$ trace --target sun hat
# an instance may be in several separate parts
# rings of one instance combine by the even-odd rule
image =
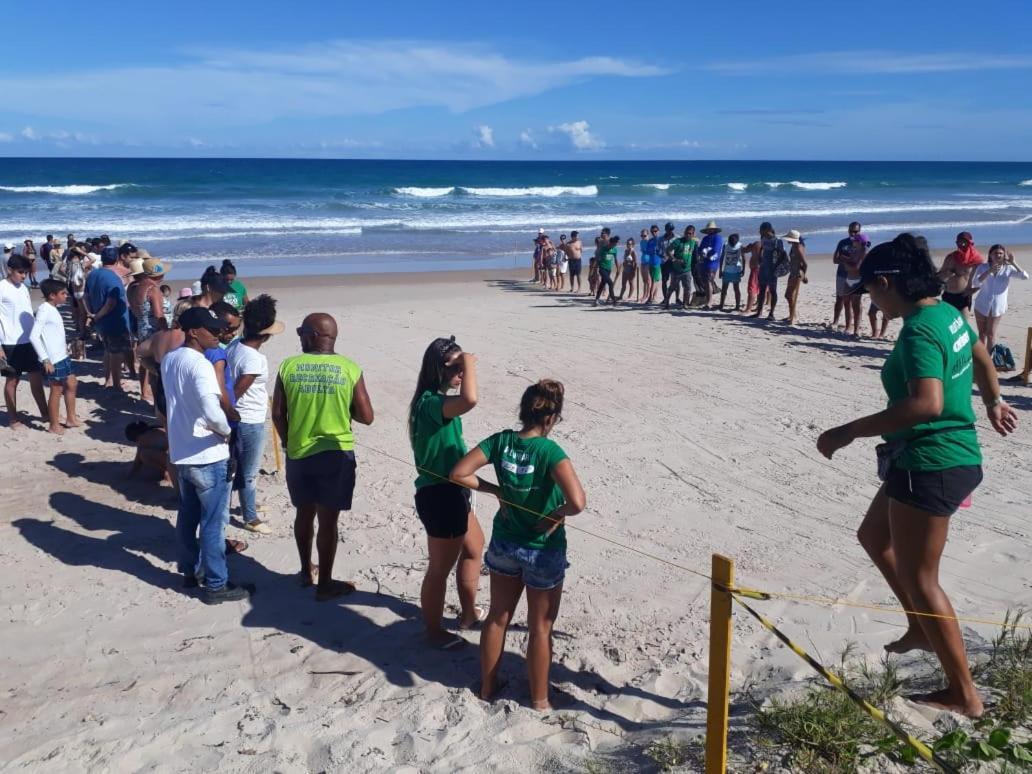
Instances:
[[[139,275],[144,273],[144,262],[139,259],[133,259],[129,264],[128,269],[131,276]]]
[[[179,326],[183,331],[195,329],[204,328],[210,331],[220,331],[224,330],[228,327],[228,323],[222,319],[208,308],[202,307],[191,307],[181,313],[178,319]]]
[[[780,238],[790,243],[796,244],[800,243],[802,239],[802,235],[799,231],[795,229],[792,229]]]
[[[159,258],[149,257],[145,260],[141,261],[143,268],[143,272],[146,276],[153,277],[163,276],[170,270],[172,263]]]
[[[184,287],[179,290],[178,297],[180,299],[188,299],[193,297],[192,288],[188,287]]]
[[[259,331],[259,335],[276,335],[282,333],[285,329],[285,324],[277,320],[263,330]]]
[[[146,249],[142,248],[137,248],[137,257],[142,260],[146,260],[153,257]]]
[[[702,233],[708,234],[711,233],[717,233],[721,232],[721,228],[717,226],[716,221],[712,220],[707,223],[707,225],[702,229]]]

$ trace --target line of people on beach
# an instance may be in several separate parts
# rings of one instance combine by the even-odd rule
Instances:
[[[584,511],[587,498],[570,458],[551,437],[563,418],[566,390],[560,381],[545,378],[525,388],[518,405],[519,429],[506,428],[467,448],[461,419],[479,404],[476,358],[450,337],[439,337],[425,350],[408,410],[407,428],[416,471],[414,507],[427,535],[428,563],[420,594],[427,643],[446,652],[466,645],[465,631],[480,628],[481,698],[492,701],[505,687],[500,669],[507,630],[524,591],[527,595],[529,640],[526,660],[532,707],[548,711],[552,635],[569,566],[565,520]],[[931,615],[910,615],[907,633],[885,648],[894,654],[922,648],[936,653],[947,677],[947,687],[917,699],[976,717],[983,712],[953,610],[937,579],[951,515],[966,504],[982,478],[982,457],[970,398],[976,382],[991,426],[1003,436],[1015,431],[1018,417],[1003,399],[990,355],[958,307],[965,299],[940,298],[948,277],[962,276],[965,265],[955,253],[936,268],[923,240],[905,234],[862,253],[854,279],[847,272],[843,311],[865,292],[888,319],[902,319],[901,333],[882,370],[888,408],[824,432],[816,443],[827,458],[859,438],[882,436],[886,441],[878,448],[880,488],[860,528],[859,540],[904,607]],[[260,523],[255,505],[255,477],[266,443],[269,367],[260,347],[285,330],[270,296],[248,299],[245,289],[226,280],[233,267],[210,268],[169,320],[160,283],[169,262],[136,265],[140,251],[126,242],[91,267],[83,298],[91,328],[99,332],[111,388],[131,364],[148,373],[156,421],[126,429],[139,448],[133,467],[160,466],[178,488],[177,563],[185,587],[209,604],[246,599],[255,589],[231,581],[226,555],[245,548],[226,540],[230,491],[242,476],[241,507],[248,524]],[[270,416],[286,452],[286,485],[293,507],[300,587],[314,587],[316,601],[334,600],[356,591],[355,583],[333,578],[340,512],[351,510],[357,477],[354,423],[371,425],[375,415],[361,366],[337,351],[339,330],[332,315],[312,312],[297,326],[300,353],[284,359],[276,371]],[[67,358],[67,340],[50,309],[11,321],[5,300],[0,306],[6,336],[11,324],[28,325],[29,346],[40,339],[53,375]],[[0,298],[28,299],[25,257],[11,256]],[[469,492],[480,491],[499,500],[487,548]],[[142,277],[137,319],[131,325],[129,295],[117,267],[125,256],[128,276]],[[454,628],[444,622],[444,599],[453,572],[462,611]],[[68,294],[67,280],[40,282],[47,305],[56,309]],[[486,612],[476,605],[481,562],[490,569],[490,606]],[[26,367],[25,352],[5,348],[7,370]],[[495,482],[480,476],[485,467],[493,468]],[[599,280],[608,269],[600,253]],[[241,308],[224,300],[232,291]],[[678,290],[669,282],[667,300]]]
[[[698,234],[694,225],[686,225],[679,235],[673,222],[641,229],[637,243],[632,236],[624,240],[605,226],[596,237],[588,261],[588,292],[597,304],[614,304],[633,301],[647,307],[658,302],[665,309],[675,308],[741,312],[757,318],[775,319],[780,279],[785,278],[784,299],[789,309],[782,321],[793,326],[798,320],[798,303],[801,286],[809,283],[805,237],[794,228],[779,236],[769,221],[759,224],[758,238],[746,244],[737,232],[723,238],[721,226],[711,220]],[[945,287],[943,300],[968,313],[973,306],[979,337],[993,352],[1000,320],[1006,311],[1010,280],[1028,278],[1005,245],[993,244],[986,259],[976,248],[972,234],[966,230],[957,235],[956,249],[948,254],[938,270]],[[862,313],[860,297],[850,294],[859,281],[862,263],[872,244],[859,223],[854,220],[832,254],[837,276],[834,310],[829,328],[860,338]],[[532,281],[554,291],[580,292],[584,245],[577,230],[561,234],[557,245],[541,228],[533,241]],[[873,301],[866,312],[872,339],[886,339],[888,320]],[[734,307],[728,305],[729,290],[733,292]],[[747,284],[744,305],[741,284]]]

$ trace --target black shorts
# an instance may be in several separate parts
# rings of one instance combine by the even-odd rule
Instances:
[[[943,301],[949,304],[962,312],[967,309],[971,309],[972,299],[971,295],[964,293],[957,293],[943,292],[941,297]]]
[[[19,374],[29,374],[39,372],[41,368],[41,364],[31,343],[25,343],[14,345],[2,345],[4,355],[10,367]]]
[[[580,277],[582,263],[582,259],[574,259],[570,258],[568,264],[568,269],[571,277]]]
[[[130,336],[128,330],[112,334],[105,333],[101,333],[101,338],[105,352],[112,354],[119,354],[131,352],[133,344]]]
[[[300,459],[286,459],[286,481],[292,505],[296,507],[315,505],[334,510],[351,510],[356,477],[356,461],[353,451],[332,450],[317,453]]]
[[[469,490],[451,482],[447,482],[418,488],[416,492],[415,499],[416,511],[429,537],[449,539],[466,535],[468,524],[468,515],[471,509],[471,495]]]
[[[891,469],[884,486],[885,495],[898,502],[940,516],[951,516],[959,508],[961,503],[970,496],[982,481],[983,475],[981,466],[961,466],[938,471],[910,471],[895,467]]]

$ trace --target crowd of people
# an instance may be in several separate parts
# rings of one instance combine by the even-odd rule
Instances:
[[[686,225],[679,235],[673,222],[641,229],[638,242],[632,237],[623,240],[606,227],[596,237],[588,261],[588,291],[597,306],[607,292],[606,303],[635,302],[647,306],[657,303],[670,310],[671,299],[678,309],[694,308],[750,314],[773,321],[779,298],[779,281],[785,277],[784,299],[789,309],[782,321],[791,325],[798,321],[798,302],[801,286],[809,282],[805,238],[794,228],[779,236],[769,221],[760,224],[757,238],[746,244],[738,233],[730,233],[725,241],[718,223],[711,221],[698,234],[694,225]],[[942,300],[965,312],[973,306],[980,339],[993,351],[1000,319],[1006,311],[1010,279],[1028,279],[1006,246],[993,244],[986,259],[976,248],[970,231],[957,235],[956,246],[937,270],[945,285]],[[859,222],[852,222],[832,253],[837,275],[832,328],[859,338],[863,314],[860,297],[852,294],[860,280],[862,263],[871,245]],[[584,245],[577,230],[561,234],[557,245],[541,228],[533,241],[533,281],[553,291],[580,292]],[[871,338],[884,339],[889,321],[873,300],[867,310]],[[733,291],[734,307],[728,306],[728,290]],[[747,285],[743,305],[741,284]]]
[[[230,261],[209,269],[172,304],[172,290],[162,282],[170,264],[125,242],[114,246],[105,237],[78,243],[71,234],[63,250],[47,239],[45,257],[52,277],[39,283],[44,299],[34,313],[29,293],[31,261],[21,253],[7,258],[8,277],[0,283],[0,328],[9,426],[19,427],[15,398],[19,380],[27,375],[41,414],[56,433],[62,401],[68,426],[76,426],[76,381],[60,308],[67,302],[77,310],[67,329],[81,346],[96,334],[103,349],[105,386],[118,392],[125,372],[139,380],[141,393],[153,402],[154,420],[132,422],[125,435],[138,448],[132,468],[154,467],[178,489],[177,554],[184,585],[210,604],[246,599],[254,588],[230,581],[226,555],[248,546],[226,538],[231,490],[238,489],[244,526],[258,535],[271,532],[256,504],[256,476],[266,443],[269,367],[261,347],[285,329],[270,296],[249,297]],[[906,234],[872,248],[856,222],[834,253],[841,274],[835,309],[856,332],[863,292],[883,319],[902,319],[902,330],[881,372],[888,408],[827,431],[816,442],[828,458],[858,438],[881,436],[879,475],[884,482],[860,527],[859,540],[905,608],[930,614],[910,617],[910,628],[888,651],[932,650],[942,665],[949,684],[921,700],[978,717],[982,710],[953,610],[937,579],[951,516],[982,481],[982,457],[970,398],[976,382],[991,426],[1003,436],[1015,431],[1017,415],[1003,400],[987,346],[1005,306],[1008,279],[1027,276],[1005,249],[993,246],[988,265],[979,260],[966,231],[942,266],[934,266],[925,241]],[[563,418],[565,387],[560,381],[544,378],[526,388],[518,405],[519,429],[504,428],[468,449],[461,420],[479,404],[476,358],[452,338],[434,338],[423,354],[408,412],[407,428],[416,469],[414,508],[426,532],[429,558],[420,596],[427,643],[444,651],[465,646],[464,631],[480,628],[480,697],[490,702],[504,686],[499,670],[508,628],[525,591],[528,609],[527,667],[532,707],[548,711],[553,632],[568,566],[565,521],[583,511],[587,499],[571,459],[550,436]],[[296,328],[300,352],[280,362],[273,386],[271,420],[286,451],[286,484],[293,507],[300,587],[313,587],[319,602],[353,593],[355,584],[333,578],[340,512],[351,509],[356,482],[354,423],[371,425],[375,415],[361,366],[337,351],[338,323],[327,313],[311,313]],[[807,271],[804,241],[795,230],[779,237],[769,223],[761,224],[760,239],[748,246],[710,222],[698,241],[691,226],[676,237],[673,223],[642,233],[641,275],[634,240],[626,242],[619,296],[613,278],[621,239],[603,228],[588,270],[596,304],[606,289],[613,304],[631,292],[640,303],[676,304],[723,307],[729,285],[743,311],[739,284],[749,271],[744,311],[773,318],[780,277],[789,276],[789,321]],[[560,290],[566,273],[579,292],[581,241],[574,231],[554,247],[543,233],[535,241],[535,280]],[[492,495],[499,502],[487,547],[470,492]],[[453,632],[444,622],[444,600],[454,572],[461,611]],[[490,605],[486,612],[476,604],[482,562],[490,571]],[[976,290],[977,335],[963,316]],[[52,388],[49,403],[43,399],[42,374]],[[487,466],[494,470],[494,483],[478,475]]]

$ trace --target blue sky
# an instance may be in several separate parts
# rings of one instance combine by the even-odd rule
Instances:
[[[0,72],[0,156],[278,156],[380,158],[562,159],[575,158],[1032,160],[1032,3],[1022,2],[801,2],[658,3],[522,1],[518,3],[213,0],[166,3],[41,1],[6,4],[2,19],[8,43]]]

